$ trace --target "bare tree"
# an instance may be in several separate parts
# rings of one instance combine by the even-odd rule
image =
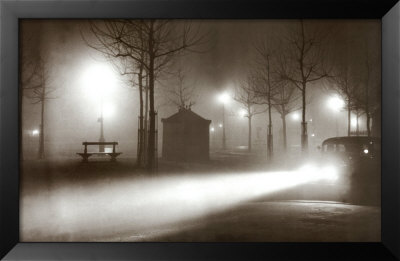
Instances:
[[[203,39],[198,30],[194,30],[190,25],[184,24],[171,20],[111,20],[103,22],[101,26],[91,22],[91,31],[97,40],[95,44],[88,44],[92,47],[106,55],[118,58],[128,58],[143,66],[147,73],[148,77],[149,99],[149,115],[150,117],[147,158],[147,168],[152,172],[155,167],[156,148],[155,139],[156,116],[154,100],[155,81],[157,77],[170,63],[173,57],[184,51],[191,51],[193,47],[201,43]]]
[[[378,110],[380,105],[380,77],[378,76],[380,72],[375,69],[380,67],[375,65],[379,64],[379,58],[371,55],[367,45],[365,50],[364,61],[364,69],[362,72],[362,77],[360,86],[357,90],[355,101],[355,107],[360,110],[365,114],[366,120],[366,125],[367,135],[371,137],[371,119],[376,110]]]
[[[148,93],[147,89],[146,73],[142,64],[138,64],[129,60],[124,63],[114,63],[119,70],[121,75],[126,76],[128,86],[134,88],[138,87],[139,97],[139,107],[138,130],[138,135],[137,152],[137,156],[136,163],[137,167],[141,167],[145,166],[146,160],[146,134],[147,116],[146,118],[147,110],[147,95],[143,96]]]
[[[297,89],[293,84],[284,82],[280,82],[275,91],[275,94],[273,98],[273,105],[277,112],[280,114],[282,122],[283,147],[285,152],[287,151],[287,136],[286,117],[288,114],[299,109],[298,101],[300,97],[297,93]]]
[[[272,117],[273,99],[275,94],[275,90],[279,83],[277,80],[277,74],[275,69],[276,63],[276,56],[277,54],[269,39],[263,39],[258,42],[255,46],[256,54],[257,71],[256,71],[258,82],[253,85],[253,90],[260,99],[261,97],[260,103],[267,105],[268,118],[267,135],[267,154],[268,160],[273,160],[273,140]]]
[[[195,105],[196,91],[194,82],[188,82],[187,75],[191,70],[185,69],[179,64],[177,71],[172,73],[176,80],[176,84],[169,84],[170,86],[166,88],[166,96],[173,105],[179,108],[190,108]]]
[[[317,30],[307,26],[302,19],[298,24],[295,30],[290,31],[285,39],[288,47],[281,54],[285,62],[281,63],[281,75],[282,79],[289,81],[301,92],[302,102],[301,142],[302,151],[307,151],[308,149],[307,120],[306,122],[306,100],[307,88],[310,83],[316,82],[328,76],[324,61],[323,41],[325,36]]]
[[[41,159],[45,158],[45,146],[44,142],[45,136],[45,112],[47,101],[51,99],[55,99],[56,98],[50,95],[56,90],[54,88],[50,88],[49,83],[49,73],[46,62],[40,57],[27,63],[22,63],[22,72],[29,72],[27,75],[23,73],[21,80],[21,84],[23,92],[23,95],[32,101],[32,104],[39,104],[41,109],[40,112],[39,144],[38,154],[38,158]],[[30,69],[25,67],[24,66],[30,67]]]
[[[244,116],[248,118],[248,151],[251,152],[252,148],[252,116],[265,112],[265,110],[261,110],[257,108],[259,97],[253,90],[254,90],[255,79],[249,75],[245,80],[240,81],[239,86],[235,89],[235,93],[234,100],[238,102],[245,111]]]
[[[330,83],[329,88],[334,90],[338,95],[342,97],[345,103],[346,108],[347,112],[347,131],[349,137],[351,134],[351,112],[355,109],[356,95],[357,88],[359,87],[359,83],[357,77],[354,76],[355,72],[351,70],[351,69],[347,63],[337,65],[334,71],[332,76],[327,78]],[[357,109],[357,125],[358,121],[359,113]]]

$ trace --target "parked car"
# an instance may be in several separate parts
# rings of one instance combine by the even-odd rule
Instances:
[[[335,137],[324,140],[321,147],[322,159],[324,163],[329,162],[335,165],[339,170],[339,177],[340,181],[338,184],[343,187],[342,200],[352,203],[380,205],[381,193],[381,143],[380,138],[363,136],[350,136],[346,137]]]

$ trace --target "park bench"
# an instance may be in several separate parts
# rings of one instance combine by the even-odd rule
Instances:
[[[84,145],[84,153],[76,153],[81,156],[83,160],[83,162],[88,162],[88,158],[93,155],[107,155],[111,156],[111,161],[116,161],[116,157],[123,153],[117,152],[116,151],[116,145],[118,145],[118,142],[83,142],[82,145]],[[96,145],[101,146],[112,145],[113,147],[112,152],[88,152],[86,147],[92,145]]]

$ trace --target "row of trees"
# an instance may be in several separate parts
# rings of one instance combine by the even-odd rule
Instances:
[[[325,86],[328,91],[334,90],[341,96],[346,103],[348,122],[348,135],[351,136],[351,117],[352,111],[357,117],[357,131],[358,129],[358,118],[364,113],[366,117],[366,128],[369,137],[371,133],[371,117],[379,108],[379,98],[376,100],[376,92],[380,90],[379,85],[379,75],[375,69],[379,67],[376,58],[369,54],[370,50],[366,47],[365,52],[356,63],[349,61],[350,53],[337,56],[337,50],[329,50],[328,40],[332,31],[326,30],[322,31],[317,28],[300,21],[294,28],[290,28],[285,34],[278,36],[267,35],[259,40],[253,45],[254,55],[249,71],[243,80],[239,81],[235,94],[235,99],[246,109],[249,128],[248,147],[251,151],[251,121],[253,116],[267,110],[267,150],[268,160],[273,158],[273,132],[271,114],[272,109],[278,112],[282,120],[283,148],[287,150],[286,117],[290,112],[300,109],[302,113],[301,122],[301,147],[303,152],[308,150],[308,140],[306,115],[308,100],[308,89],[313,85]],[[346,48],[348,48],[349,44],[345,43]]]
[[[286,117],[290,112],[302,108],[301,133],[301,145],[303,151],[307,151],[308,143],[306,111],[308,90],[312,84],[317,83],[337,92],[345,100],[348,114],[348,135],[350,135],[351,113],[355,113],[359,117],[364,114],[367,120],[366,129],[371,136],[371,119],[379,108],[379,76],[377,56],[372,55],[367,45],[365,51],[355,63],[347,60],[350,54],[338,55],[343,59],[333,59],[327,43],[331,32],[326,30],[320,30],[314,25],[299,20],[292,29],[287,27],[281,35],[266,34],[253,44],[254,55],[247,74],[240,82],[234,98],[246,108],[249,124],[249,150],[251,150],[251,120],[254,115],[267,111],[267,138],[268,158],[273,159],[273,138],[272,115],[273,110],[277,111],[282,119],[283,147],[287,149],[286,126]],[[126,78],[131,86],[138,89],[140,110],[139,115],[138,150],[137,165],[146,167],[151,171],[154,167],[155,153],[156,115],[155,102],[156,82],[167,73],[170,73],[171,66],[182,54],[199,51],[199,47],[207,41],[206,35],[200,32],[199,28],[186,23],[169,20],[122,20],[90,21],[88,30],[82,30],[82,36],[88,46],[100,52],[113,63]],[[21,83],[25,96],[41,106],[41,119],[39,141],[39,158],[44,158],[44,116],[47,100],[52,99],[53,90],[49,85],[49,75],[45,60],[39,55],[28,54],[22,58],[22,72]],[[194,103],[193,96],[195,89],[187,83],[186,76],[187,72],[180,65],[176,73],[177,85],[168,91],[166,96],[178,107],[191,107]],[[23,43],[31,42],[25,39]],[[350,46],[347,42],[343,46]]]

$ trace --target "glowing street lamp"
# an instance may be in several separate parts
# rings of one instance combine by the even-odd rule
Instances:
[[[343,100],[339,97],[337,96],[333,96],[335,97],[331,97],[328,101],[328,104],[327,104],[330,109],[334,111],[338,112],[343,108],[345,104]]]
[[[291,116],[294,121],[298,121],[300,118],[300,114],[297,112],[296,112],[291,115],[293,116]]]
[[[334,96],[330,98],[329,97],[327,105],[333,112],[339,113],[343,108],[345,104],[345,102],[338,96]],[[339,136],[338,119],[339,115],[337,115],[336,118],[336,136]]]
[[[39,134],[39,130],[36,129],[32,131],[32,136],[38,136]]]
[[[245,109],[241,109],[239,112],[239,116],[242,117],[246,117],[247,115],[247,111]]]
[[[104,99],[110,95],[112,91],[116,81],[116,77],[112,69],[108,64],[99,64],[101,63],[90,66],[84,75],[84,83],[87,88],[88,94],[91,97],[97,100],[100,100],[100,116],[97,121],[100,123],[100,133],[99,142],[105,142],[104,133],[104,115],[109,116],[113,113],[113,107],[108,104],[104,105],[103,103]],[[99,145],[99,152],[104,152],[104,145]]]
[[[220,94],[218,98],[218,99],[223,105],[228,103],[230,99],[230,97],[228,93],[227,92],[223,92],[225,93]]]
[[[228,93],[226,92],[223,93],[218,96],[218,99],[221,104],[222,102],[223,116],[223,122],[221,127],[223,128],[222,139],[222,144],[224,151],[226,148],[226,142],[225,125],[225,104],[226,104],[230,101],[230,97]]]

